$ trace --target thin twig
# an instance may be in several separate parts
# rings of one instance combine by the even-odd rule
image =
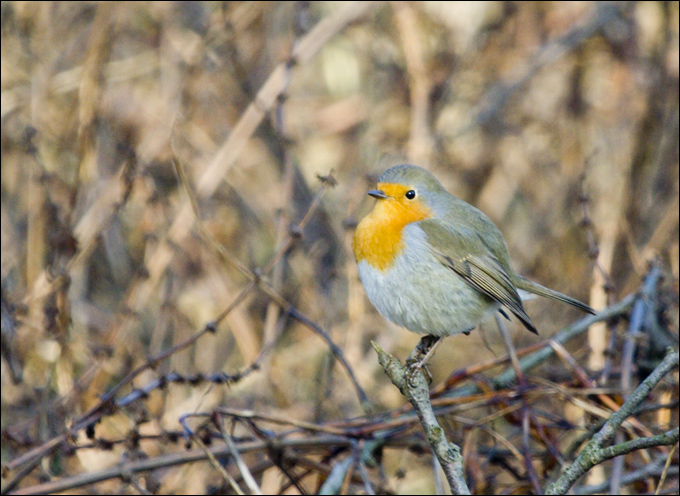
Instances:
[[[217,460],[215,456],[202,441],[199,436],[192,435],[192,439],[203,451],[213,467],[218,471],[233,490],[239,495],[246,495],[234,479],[224,468],[221,463]],[[227,446],[228,450],[231,447]]]
[[[673,446],[667,458],[665,465],[655,492],[655,496],[659,494],[665,482],[669,469],[671,463],[677,447],[677,444]]]
[[[229,434],[224,430],[221,419],[214,418],[215,423],[223,439],[243,478],[252,494],[260,495],[263,494],[247,465],[243,460],[234,442]]]
[[[498,312],[495,312],[495,319],[497,326],[502,336],[512,364],[512,366],[516,373],[519,386],[519,391],[522,404],[521,410],[522,420],[522,446],[523,460],[527,475],[536,494],[540,494],[540,483],[535,469],[533,463],[529,441],[531,409],[524,393],[527,391],[528,387],[526,379],[522,371],[518,357],[505,323],[502,321]]]

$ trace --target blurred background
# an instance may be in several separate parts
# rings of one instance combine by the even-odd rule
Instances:
[[[370,339],[403,360],[419,337],[387,322],[371,307],[359,282],[351,250],[352,229],[375,201],[365,195],[384,168],[404,160],[422,166],[436,175],[450,192],[483,210],[502,230],[518,273],[601,308],[638,289],[652,259],[661,265],[668,328],[678,340],[678,2],[364,2],[2,2],[2,116],[2,428],[11,430],[12,443],[3,441],[3,462],[59,433],[134,368],[205,327],[236,299],[250,279],[214,251],[201,232],[213,239],[232,259],[255,271],[280,253],[266,277],[277,293],[320,326],[343,351],[357,379],[379,411],[400,407],[405,401],[379,368]],[[138,377],[133,384],[139,388],[161,373],[238,373],[259,358],[259,369],[229,387],[174,385],[145,399],[143,432],[177,429],[179,415],[228,405],[318,422],[362,415],[355,389],[323,340],[256,288],[219,323],[217,330]],[[430,363],[435,385],[455,369],[502,356],[506,350],[492,321],[470,335],[447,339]],[[525,305],[543,340],[582,316],[576,309],[539,298]],[[430,491],[430,464],[408,453],[388,466],[392,473],[408,468],[391,488],[398,493]],[[608,339],[603,328],[568,348],[585,368],[602,369]],[[121,452],[88,450],[64,461],[55,473],[96,470],[119,461]],[[163,491],[205,491],[211,468],[188,465],[166,481]],[[111,416],[97,426],[97,435],[124,437],[132,422],[130,413]],[[532,344],[538,340],[515,321],[510,324],[517,347]],[[192,215],[184,185],[195,195],[199,220]],[[187,181],[179,183],[172,157],[184,166]],[[333,175],[336,185],[325,185],[318,177]],[[311,218],[295,229],[311,207]]]

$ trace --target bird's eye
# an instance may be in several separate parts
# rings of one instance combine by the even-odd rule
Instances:
[[[405,193],[405,197],[410,200],[414,199],[416,197],[416,193],[415,190],[410,190]]]

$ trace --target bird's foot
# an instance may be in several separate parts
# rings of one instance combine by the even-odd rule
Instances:
[[[426,374],[426,379],[430,385],[433,379],[431,374],[427,368],[427,363],[433,355],[436,349],[443,338],[429,335],[425,335],[420,341],[414,350],[406,361],[407,371],[406,380],[409,385],[413,385],[412,381],[415,375],[422,369]]]

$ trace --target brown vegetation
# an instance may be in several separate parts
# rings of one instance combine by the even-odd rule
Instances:
[[[373,201],[365,195],[379,173],[401,156],[432,171],[451,192],[486,212],[502,229],[518,272],[604,311],[588,319],[568,306],[540,299],[525,305],[541,336],[527,334],[517,322],[509,323],[518,358],[513,365],[493,321],[467,336],[448,337],[430,363],[432,404],[447,438],[461,447],[467,484],[474,493],[540,492],[571,464],[591,438],[678,342],[678,88],[679,31],[677,2],[592,3],[588,2],[224,2],[2,2],[2,492],[164,493],[253,492],[429,493],[443,480],[417,418],[379,365],[371,339],[403,361],[419,338],[378,316],[364,295],[350,250],[352,229]],[[636,441],[636,450],[595,466],[574,490],[678,493],[678,369],[662,377],[609,442]],[[657,437],[676,430],[675,442]]]

